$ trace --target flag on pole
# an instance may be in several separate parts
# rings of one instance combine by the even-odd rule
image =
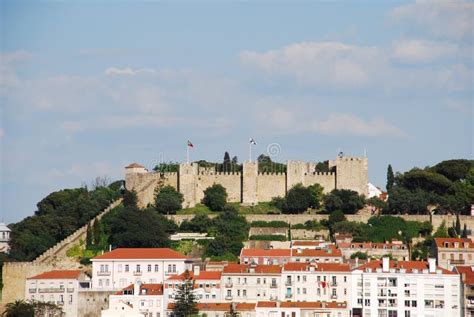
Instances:
[[[188,140],[187,142],[187,146],[190,147],[194,147],[192,142]]]
[[[252,138],[250,138],[250,143],[254,145],[257,145],[256,141]]]

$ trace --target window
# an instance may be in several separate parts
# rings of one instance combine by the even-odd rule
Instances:
[[[127,263],[125,266],[125,272],[129,272],[129,266]]]
[[[404,313],[405,317],[411,317],[410,312],[411,311],[405,311],[405,315]]]
[[[172,266],[172,272],[174,272],[175,274],[176,270],[176,266],[174,263]]]
[[[434,301],[432,300],[425,300],[425,308],[434,308]]]
[[[344,282],[347,282],[347,278],[348,277],[344,276]]]
[[[159,271],[159,266],[157,265],[154,266],[154,271],[157,272]]]
[[[137,264],[136,267],[136,272],[140,272],[141,270],[141,268],[139,264]]]
[[[260,284],[260,278],[257,278],[257,284]]]
[[[410,301],[409,300],[405,300],[405,307],[410,307]]]
[[[246,297],[247,293],[246,295],[246,290],[244,290],[242,291],[243,297]]]
[[[390,311],[392,310],[388,311],[388,317],[397,317],[397,311]]]
[[[416,300],[412,300],[411,302],[411,306],[413,307],[417,307],[417,301]]]
[[[152,271],[152,266],[150,265],[147,266],[147,271],[150,272]]]
[[[69,295],[69,303],[71,304],[73,301],[73,295]]]
[[[305,282],[307,281],[306,275],[305,274],[302,278],[304,283]]]
[[[364,301],[364,305],[368,307],[370,306],[370,299],[365,299]]]

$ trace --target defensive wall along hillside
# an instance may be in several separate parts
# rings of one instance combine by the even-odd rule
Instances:
[[[25,298],[25,282],[28,277],[43,273],[47,271],[59,269],[79,269],[82,265],[75,260],[66,256],[67,250],[73,246],[79,244],[81,240],[85,241],[87,229],[87,223],[66,238],[50,248],[41,255],[31,262],[8,262],[4,263],[2,275],[3,281],[2,297],[1,298],[3,304],[11,302],[15,300]],[[91,226],[96,219],[99,220],[107,213],[116,207],[122,202],[122,197],[112,203],[89,222]]]
[[[323,186],[326,193],[334,189],[350,189],[364,195],[368,195],[368,159],[357,157],[338,157],[328,164],[331,172],[316,172],[314,163],[299,161],[287,161],[287,173],[259,173],[257,162],[243,162],[243,172],[218,172],[199,167],[197,163],[184,163],[179,165],[179,172],[165,173],[149,172],[142,166],[136,163],[131,164],[125,168],[125,176],[126,188],[137,192],[139,207],[145,207],[149,204],[153,204],[156,189],[169,184],[183,194],[185,208],[193,207],[204,198],[204,190],[214,184],[219,184],[226,188],[229,202],[240,202],[247,205],[252,205],[262,202],[270,201],[273,197],[282,196],[295,185],[299,183],[308,186],[318,183]]]

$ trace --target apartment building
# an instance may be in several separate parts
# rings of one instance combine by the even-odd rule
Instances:
[[[474,243],[471,239],[463,238],[435,238],[434,251],[435,255],[437,259],[438,265],[449,270],[452,270],[454,266],[460,265],[465,266],[470,266],[474,265]]]
[[[308,302],[258,302],[255,307],[256,317],[350,317],[350,310],[346,302],[328,302],[310,301]]]
[[[464,312],[464,316],[469,317],[474,317],[474,266],[454,266],[454,272],[460,274],[461,278],[462,288],[461,286],[462,294],[462,311]]]
[[[281,275],[282,267],[278,265],[232,264],[228,264],[224,269],[221,276],[222,290],[223,294],[220,296],[227,302],[252,302],[274,300],[280,300]]]
[[[189,265],[187,263],[187,257],[176,251],[166,248],[119,248],[112,251],[96,257],[92,259],[92,286],[94,289],[111,290],[118,290],[123,288],[138,281],[142,283],[155,284],[161,284],[171,276],[182,274]]]
[[[434,317],[461,316],[461,291],[459,275],[437,266],[434,257],[427,262],[419,261],[390,261],[387,256],[381,260],[371,261],[352,271],[352,288],[351,303],[353,316],[376,317],[397,317],[430,316]]]
[[[192,272],[189,272],[189,276],[194,280],[194,293],[199,301],[208,303],[213,302],[221,302],[221,278],[222,272],[216,271],[201,271],[199,266],[195,266]],[[173,302],[176,294],[181,284],[183,284],[185,278],[184,273],[182,274],[173,276],[165,281],[165,297],[168,302]]]
[[[66,317],[76,317],[78,308],[78,293],[80,288],[89,288],[90,279],[84,273],[79,270],[56,270],[47,272],[27,278],[25,290],[26,292],[25,296],[26,300],[35,301],[47,302],[55,304],[62,308]]]
[[[307,262],[330,263],[342,263],[343,261],[342,254],[341,250],[337,249],[334,245],[327,245],[327,248],[309,249],[308,248],[302,249],[291,249],[291,262]]]
[[[109,308],[102,311],[101,316],[104,317],[162,317],[166,308],[165,305],[163,293],[163,284],[142,284],[137,282],[134,284],[130,285],[113,295],[109,295]]]
[[[330,242],[313,240],[307,241],[309,240],[292,240],[291,243],[291,248],[294,249],[327,249],[331,244],[334,248],[334,244]]]
[[[350,259],[352,255],[358,252],[365,253],[370,257],[381,258],[390,255],[395,259],[402,261],[409,260],[409,251],[407,245],[401,241],[395,240],[391,242],[382,243],[364,242],[342,242],[338,243],[338,247],[341,251],[344,259]]]
[[[332,301],[345,302],[350,302],[351,280],[351,271],[348,264],[330,263],[312,263],[292,262],[284,265],[282,271],[282,279],[281,294],[280,299],[288,301],[305,301],[309,302],[313,300],[330,302]]]
[[[280,265],[289,262],[291,258],[291,249],[267,249],[247,248],[249,249],[242,248],[240,255],[240,263],[244,264],[273,265]]]

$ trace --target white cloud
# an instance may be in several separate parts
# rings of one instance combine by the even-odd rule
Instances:
[[[153,69],[149,68],[133,69],[129,67],[123,68],[110,67],[105,70],[105,75],[110,76],[125,76],[123,75],[129,76],[133,76],[141,74],[155,74],[157,71]]]
[[[458,52],[458,46],[454,44],[450,43],[436,42],[424,40],[404,40],[394,42],[392,49],[393,50],[392,57],[399,61],[409,63],[430,63],[443,58],[452,57]]]
[[[377,68],[377,64],[383,60],[382,52],[377,47],[362,47],[344,44],[339,42],[303,42],[289,45],[279,49],[261,53],[250,51],[241,52],[240,56],[241,62],[245,65],[257,68],[271,75],[284,75],[296,78],[300,82],[321,85],[332,85],[346,87],[358,87],[363,86],[368,83],[371,73]]]
[[[472,41],[474,26],[474,19],[473,15],[474,7],[474,3],[470,2],[454,0],[447,1],[439,0],[435,1],[431,0],[425,0],[397,7],[391,12],[396,21],[409,23],[410,27],[417,26],[431,34],[437,37],[453,39],[457,40],[461,39],[465,39]]]

